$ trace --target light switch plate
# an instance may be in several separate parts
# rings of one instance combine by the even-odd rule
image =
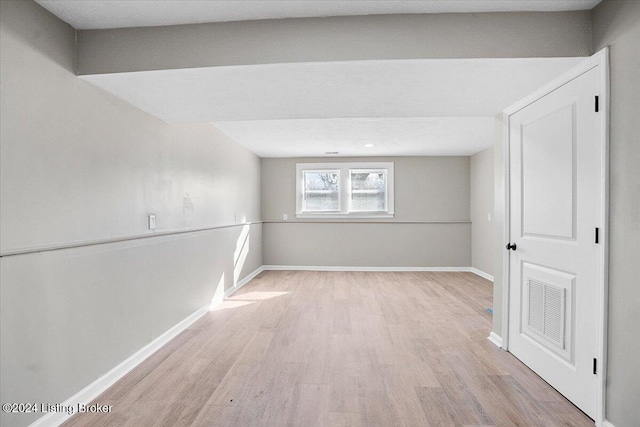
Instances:
[[[148,226],[149,230],[155,230],[156,228],[156,215],[154,214],[149,214],[148,217]]]

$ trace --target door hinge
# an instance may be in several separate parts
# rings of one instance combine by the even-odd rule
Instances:
[[[595,358],[593,358],[593,374],[596,375],[597,373],[597,359]]]
[[[597,226],[595,229],[595,243],[598,244],[599,244],[599,229]]]
[[[595,96],[595,112],[599,112],[599,96]]]

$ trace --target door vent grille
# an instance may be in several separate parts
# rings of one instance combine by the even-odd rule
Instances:
[[[532,331],[544,337],[562,349],[565,349],[564,335],[565,313],[566,315],[565,302],[565,289],[548,284],[529,279],[528,287],[527,327]]]

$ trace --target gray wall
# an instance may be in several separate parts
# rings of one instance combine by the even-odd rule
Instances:
[[[0,261],[1,370],[0,391],[3,402],[63,402],[171,327],[203,306],[262,264],[261,225],[234,225],[237,220],[260,221],[260,159],[209,125],[169,125],[88,84],[74,75],[74,30],[31,1],[0,1],[0,85],[1,209],[2,257]],[[158,233],[230,225],[226,228],[153,237],[146,227],[146,214],[157,213]],[[116,238],[124,241],[18,255],[8,255],[18,251]],[[1,425],[27,425],[39,416],[1,414]]]
[[[640,341],[637,327],[640,323],[640,282],[637,268],[640,251],[640,143],[640,10],[640,2],[635,0],[621,1],[606,0],[593,10],[594,51],[610,45],[611,98],[610,125],[610,191],[609,318],[607,404],[606,417],[617,427],[640,425],[640,370],[637,365],[640,353]]]
[[[308,158],[262,159],[262,210],[264,235],[263,257],[266,265],[424,267],[469,267],[471,262],[471,235],[469,199],[469,157],[372,157],[368,158]],[[330,162],[334,161],[393,161],[395,165],[395,215],[394,219],[364,220],[347,224],[330,220],[296,220],[295,189],[296,162]],[[288,215],[289,221],[282,221],[283,213]],[[429,223],[441,221],[450,223]]]
[[[468,14],[382,15],[254,21],[122,29],[78,31],[79,74],[94,74],[133,71],[237,65],[323,61],[341,61],[387,59],[548,57],[586,56],[590,53],[591,32],[589,11],[549,13],[490,13]]]
[[[266,264],[337,265],[336,258],[355,265],[469,266],[471,259],[469,160],[440,158],[396,158],[396,184],[396,219],[380,224],[271,223],[250,226],[248,254],[241,271],[234,271],[234,250],[245,243],[243,226],[23,255],[4,256],[1,260],[1,401],[63,401],[231,285],[236,275],[241,277],[262,264],[262,246]],[[237,219],[260,220],[260,160],[207,125],[169,126],[76,78],[74,31],[31,1],[0,1],[0,116],[2,252],[146,234],[146,213],[157,213],[159,232],[234,223]],[[633,326],[640,323],[640,295],[635,267],[640,235],[639,124],[640,1],[606,0],[593,11],[552,14],[484,14],[423,17],[360,17],[293,20],[279,34],[277,22],[255,22],[248,33],[242,24],[185,27],[186,34],[175,39],[177,28],[124,31],[79,32],[82,73],[204,66],[322,60],[446,57],[581,56],[611,45],[611,156],[609,365],[607,418],[618,427],[639,424],[637,355],[640,349]],[[295,174],[295,159],[264,159],[263,164],[264,219],[279,220],[285,212],[295,218],[294,183],[285,174]],[[494,332],[500,334],[502,238],[495,240]],[[496,191],[494,227],[502,233],[502,157],[500,141],[494,150]],[[207,49],[192,43],[200,32],[223,35]],[[381,237],[393,242],[388,252],[364,254]],[[462,220],[461,224],[408,224],[401,221]],[[17,419],[2,415],[1,424],[26,425],[33,417]],[[360,36],[384,26],[384,39]],[[466,32],[452,35],[448,29],[462,21]],[[276,162],[293,162],[278,175]],[[496,30],[483,38],[468,37],[491,29]],[[264,31],[272,32],[275,39],[253,36]],[[321,247],[308,247],[313,238],[324,243]],[[325,249],[339,246],[336,255],[328,256]],[[442,43],[415,43],[419,40],[447,40]],[[593,21],[593,50],[591,44],[591,17]]]
[[[169,125],[76,77],[73,72],[74,30],[32,2],[2,1],[2,97],[0,106],[2,115],[2,200],[1,253],[11,250],[148,233],[146,213],[156,213],[158,223],[157,232],[230,224],[245,217],[249,220],[260,220],[259,158],[208,124],[188,125]]]
[[[492,147],[470,156],[470,207],[472,226],[472,261],[471,266],[493,276],[493,255],[494,233],[493,227],[494,191],[494,151]],[[490,221],[487,215],[491,215],[492,219]]]

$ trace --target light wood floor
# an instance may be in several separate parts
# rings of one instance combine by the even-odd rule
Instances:
[[[487,340],[490,329],[491,283],[470,273],[267,272],[262,273],[217,309],[208,314],[101,395],[95,402],[113,405],[112,414],[77,414],[65,426],[489,426],[593,426],[592,421],[510,354],[500,350]]]

